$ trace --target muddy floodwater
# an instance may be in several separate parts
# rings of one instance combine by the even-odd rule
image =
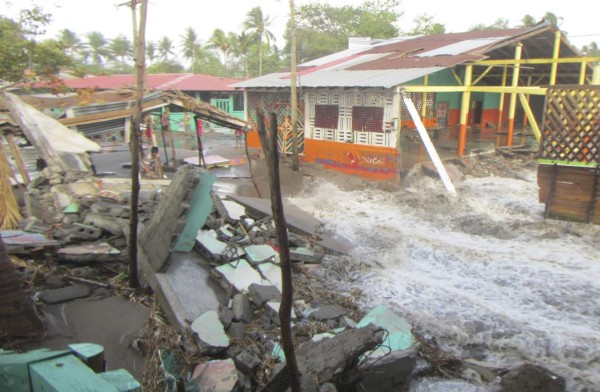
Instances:
[[[362,289],[361,306],[368,308],[384,303],[406,318],[420,332],[433,336],[442,348],[465,358],[474,358],[498,364],[515,364],[526,361],[541,365],[566,378],[570,391],[592,391],[600,389],[600,226],[543,219],[544,205],[538,202],[535,168],[524,169],[519,179],[498,177],[470,178],[456,185],[459,198],[453,199],[447,196],[440,181],[424,177],[412,178],[407,188],[394,192],[376,190],[344,191],[325,181],[317,181],[302,194],[291,199],[293,203],[325,222],[325,230],[349,241],[354,247],[349,257],[327,262],[325,272],[336,286],[344,290]],[[489,391],[491,387],[476,387],[459,381],[426,380],[411,386],[412,391]]]

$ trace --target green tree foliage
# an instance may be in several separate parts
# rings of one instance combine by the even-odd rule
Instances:
[[[54,40],[45,40],[37,43],[36,38],[45,32],[45,26],[50,22],[51,18],[49,14],[44,14],[40,7],[35,7],[30,10],[22,10],[17,21],[0,15],[0,79],[12,82],[41,79],[52,79],[61,68],[70,65],[71,61],[58,41]]]
[[[150,41],[146,42],[146,50],[145,48],[146,55],[146,59],[148,63],[153,63],[157,58],[157,50],[156,45],[153,41]]]
[[[325,3],[312,3],[300,6],[296,14],[298,53],[299,63],[324,56],[347,48],[348,37],[392,38],[398,35],[399,31],[395,24],[402,13],[398,10],[399,0],[374,0],[365,2],[359,6],[347,6],[335,7]],[[286,33],[286,52],[289,52],[289,33]]]
[[[148,67],[147,73],[151,74],[170,73],[184,73],[184,68],[181,64],[174,60],[163,60],[155,63]]]
[[[535,25],[544,21],[549,21],[552,25],[557,26],[559,25],[559,22],[562,22],[563,18],[558,16],[551,12],[546,12],[542,18],[537,19],[531,15],[527,14],[521,20],[521,27],[532,27]]]
[[[230,52],[232,51],[236,37],[231,33],[226,33],[221,29],[218,28],[214,30],[212,35],[208,43],[208,47],[216,49],[220,51],[222,55],[223,64],[227,67]]]
[[[197,34],[192,27],[187,27],[184,34],[181,38],[181,53],[184,59],[188,60],[191,64],[191,70],[194,74],[196,72],[194,66],[197,55],[201,48]]]
[[[592,42],[588,45],[584,45],[581,50],[582,54],[589,57],[600,57],[600,50],[599,46],[597,42]]]
[[[68,29],[63,29],[58,33],[57,39],[60,43],[64,49],[66,54],[73,58],[79,57],[81,51],[84,49],[84,45],[78,35],[74,32]]]
[[[469,28],[470,31],[495,30],[498,29],[508,29],[509,27],[509,23],[508,19],[504,18],[498,18],[491,24],[490,25],[480,24],[475,25]]]
[[[168,63],[170,59],[169,57],[170,55],[175,56],[174,47],[173,41],[167,36],[163,36],[158,43],[158,54],[160,59],[161,57],[162,62],[166,62]]]
[[[415,18],[413,21],[414,25],[413,29],[408,32],[408,35],[423,35],[442,34],[446,32],[445,25],[433,21],[433,16],[426,13],[423,13]]]

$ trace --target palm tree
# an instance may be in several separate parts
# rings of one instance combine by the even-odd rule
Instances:
[[[146,54],[146,58],[150,64],[151,63],[155,61],[157,57],[157,53],[156,55],[157,49],[155,43],[152,41],[148,41],[146,44],[146,50],[145,48]]]
[[[535,18],[532,15],[528,14],[521,19],[521,26],[524,27],[531,27],[538,23],[537,22]]]
[[[252,39],[246,32],[242,32],[239,34],[234,34],[232,53],[243,61],[243,68],[245,69],[246,77],[248,78],[250,77],[249,70],[248,57],[248,53]]]
[[[228,61],[228,56],[230,52],[233,48],[233,33],[226,34],[223,30],[216,28],[213,33],[209,41],[208,47],[217,49],[222,52],[223,60],[223,64],[226,68]]]
[[[64,49],[66,54],[74,58],[84,47],[82,43],[80,38],[78,37],[76,33],[68,29],[64,29],[58,32],[57,39]]]
[[[110,41],[109,48],[112,54],[115,58],[119,58],[122,65],[125,65],[126,58],[132,58],[133,53],[132,44],[127,37],[122,34],[115,38]]]
[[[245,21],[243,25],[245,30],[258,44],[259,66],[259,76],[262,76],[262,45],[263,39],[269,44],[273,41],[275,41],[275,36],[268,29],[272,21],[268,15],[264,16],[261,8],[258,6],[251,9],[248,13]]]
[[[195,60],[198,53],[201,49],[197,34],[192,27],[189,27],[185,30],[185,34],[181,37],[182,41],[181,46],[181,52],[184,58],[190,61],[191,65],[191,69],[192,73],[195,73]]]
[[[169,55],[175,55],[174,51],[173,50],[173,43],[169,37],[167,36],[163,36],[165,37],[162,37],[158,44],[158,49],[159,57],[164,61],[169,61]]]
[[[87,45],[88,55],[91,59],[92,63],[96,65],[102,65],[106,59],[110,57],[110,52],[107,46],[108,42],[105,38],[102,33],[98,32],[90,32],[85,35],[87,40],[86,47]]]

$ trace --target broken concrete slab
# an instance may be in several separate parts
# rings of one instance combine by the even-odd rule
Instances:
[[[331,380],[335,374],[346,371],[357,365],[361,356],[368,351],[372,350],[383,343],[385,332],[382,328],[372,325],[361,328],[348,330],[332,337],[315,342],[308,341],[302,344],[296,351],[299,367],[303,374],[309,374],[321,382],[325,382]]]
[[[60,246],[60,242],[48,238],[44,235],[39,233],[32,233],[19,230],[1,230],[0,234],[6,246],[7,251],[9,255],[22,254],[30,254],[36,251],[54,251]]]
[[[309,214],[303,211],[299,208],[291,204],[284,201],[284,213],[288,228],[292,231],[311,236],[320,237],[318,241],[319,244],[333,252],[343,254],[347,254],[350,248],[348,244],[342,242],[334,239],[318,231],[322,227],[323,223]],[[235,195],[229,195],[228,197],[241,204],[256,214],[263,216],[272,216],[272,212],[270,199],[261,199]]]
[[[232,302],[232,308],[234,315],[234,321],[242,321],[246,323],[252,322],[253,316],[253,311],[249,300],[247,296],[240,293],[234,295]]]
[[[258,305],[262,305],[267,302],[271,301],[280,302],[281,300],[281,292],[276,286],[272,285],[267,285],[251,284],[248,291],[251,299],[254,303]]]
[[[219,240],[217,234],[214,230],[200,230],[197,232],[196,239],[197,243],[214,257],[218,257],[222,255],[227,247],[227,244]]]
[[[369,392],[392,392],[400,390],[407,387],[416,365],[417,359],[417,354],[415,350],[409,349],[410,350],[396,351],[392,352],[388,355],[378,358],[371,358],[364,362],[358,367],[357,372],[360,376],[358,381],[353,380],[352,384],[357,382],[357,390]]]
[[[255,265],[269,261],[274,261],[277,256],[277,252],[271,246],[264,244],[258,245],[252,245],[244,247],[244,251],[246,252],[248,261],[252,264]]]
[[[202,170],[186,164],[178,169],[165,195],[161,200],[149,223],[145,226],[139,238],[139,248],[143,249],[143,252],[154,272],[159,272],[165,269],[170,256],[173,238],[177,238],[186,225],[184,214],[190,207],[189,200],[200,181]]]
[[[372,358],[385,355],[391,351],[404,350],[408,349],[416,343],[411,331],[411,326],[404,318],[399,316],[383,305],[372,309],[358,324],[358,328],[362,328],[370,324],[373,324],[387,330],[388,334],[383,345],[371,354]]]
[[[276,264],[270,262],[264,263],[259,265],[258,267],[262,275],[281,292],[283,291],[282,288],[283,284],[282,283],[281,268]]]
[[[207,311],[192,322],[191,327],[192,331],[196,333],[198,343],[202,352],[206,354],[213,354],[224,350],[229,346],[230,342],[229,338],[227,335],[216,311]]]
[[[443,165],[448,175],[452,182],[459,182],[464,180],[465,176],[454,164],[450,163],[444,163]],[[423,172],[427,175],[431,177],[439,178],[439,173],[433,162],[426,162],[421,165]]]
[[[233,321],[230,326],[228,330],[228,334],[232,339],[243,340],[246,328],[246,323],[245,323],[241,321]]]
[[[503,370],[502,367],[489,363],[472,359],[464,359],[463,362],[463,366],[476,372],[481,380],[487,382],[494,382],[496,378],[496,374]]]
[[[38,298],[42,301],[47,304],[53,304],[60,303],[90,296],[91,292],[90,288],[84,285],[74,285],[72,286],[50,290],[46,290],[39,293]]]
[[[256,356],[247,351],[243,351],[235,357],[235,363],[238,370],[245,374],[249,375],[253,375],[253,373],[256,369],[261,363],[261,360]]]
[[[232,359],[228,359],[224,360],[217,360],[211,361],[197,365],[192,375],[191,384],[196,387],[198,391],[225,392],[231,392],[238,381],[238,376],[236,367]]]
[[[63,225],[63,227],[58,229],[54,232],[54,237],[61,239],[66,242],[87,241],[93,241],[99,239],[102,234],[102,230],[96,227],[79,223],[74,223],[71,225]]]
[[[98,243],[96,244],[91,244],[76,246],[65,247],[58,250],[57,254],[60,259],[66,261],[79,262],[83,263],[95,261],[100,262],[106,262],[115,260],[122,252],[106,243]]]
[[[257,271],[244,259],[239,259],[239,260],[228,263],[215,268],[213,271],[217,274],[217,277],[222,277],[226,283],[224,289],[232,285],[238,292],[247,293],[250,285],[253,284],[265,285],[270,283],[263,280]]]
[[[321,262],[324,256],[323,254],[320,254],[310,249],[302,247],[296,248],[290,248],[290,259],[293,261],[316,264]]]
[[[148,279],[157,295],[162,308],[173,325],[188,326],[188,320],[194,320],[200,315],[208,311],[218,309],[220,303],[225,295],[224,291],[211,279],[209,267],[203,264],[202,260],[198,258],[194,252],[188,253],[173,253],[169,260],[167,269],[161,273],[149,274],[155,279]]]
[[[233,221],[239,221],[242,217],[246,215],[246,208],[240,204],[234,201],[230,200],[222,200],[222,203],[226,210],[227,218]]]
[[[330,320],[337,319],[343,316],[347,313],[344,309],[336,305],[326,305],[318,308],[309,314],[309,319],[319,321],[325,321]]]
[[[180,233],[173,249],[177,252],[188,252],[193,249],[198,231],[204,224],[212,209],[212,203],[211,190],[216,178],[215,176],[207,172],[201,172],[200,179],[198,184],[189,198],[188,203],[190,207],[187,211],[185,217],[185,226]]]

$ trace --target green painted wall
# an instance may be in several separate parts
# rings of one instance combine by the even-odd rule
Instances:
[[[449,69],[444,69],[429,76],[428,84],[434,86],[454,86],[459,85]],[[436,106],[438,102],[449,101],[449,109],[456,109],[460,108],[461,100],[461,93],[453,92],[438,92],[436,95]],[[406,83],[408,85],[423,85],[423,79],[422,77]]]
[[[500,102],[500,94],[498,93],[485,93],[485,96],[483,105],[483,109],[495,109],[499,108]]]

